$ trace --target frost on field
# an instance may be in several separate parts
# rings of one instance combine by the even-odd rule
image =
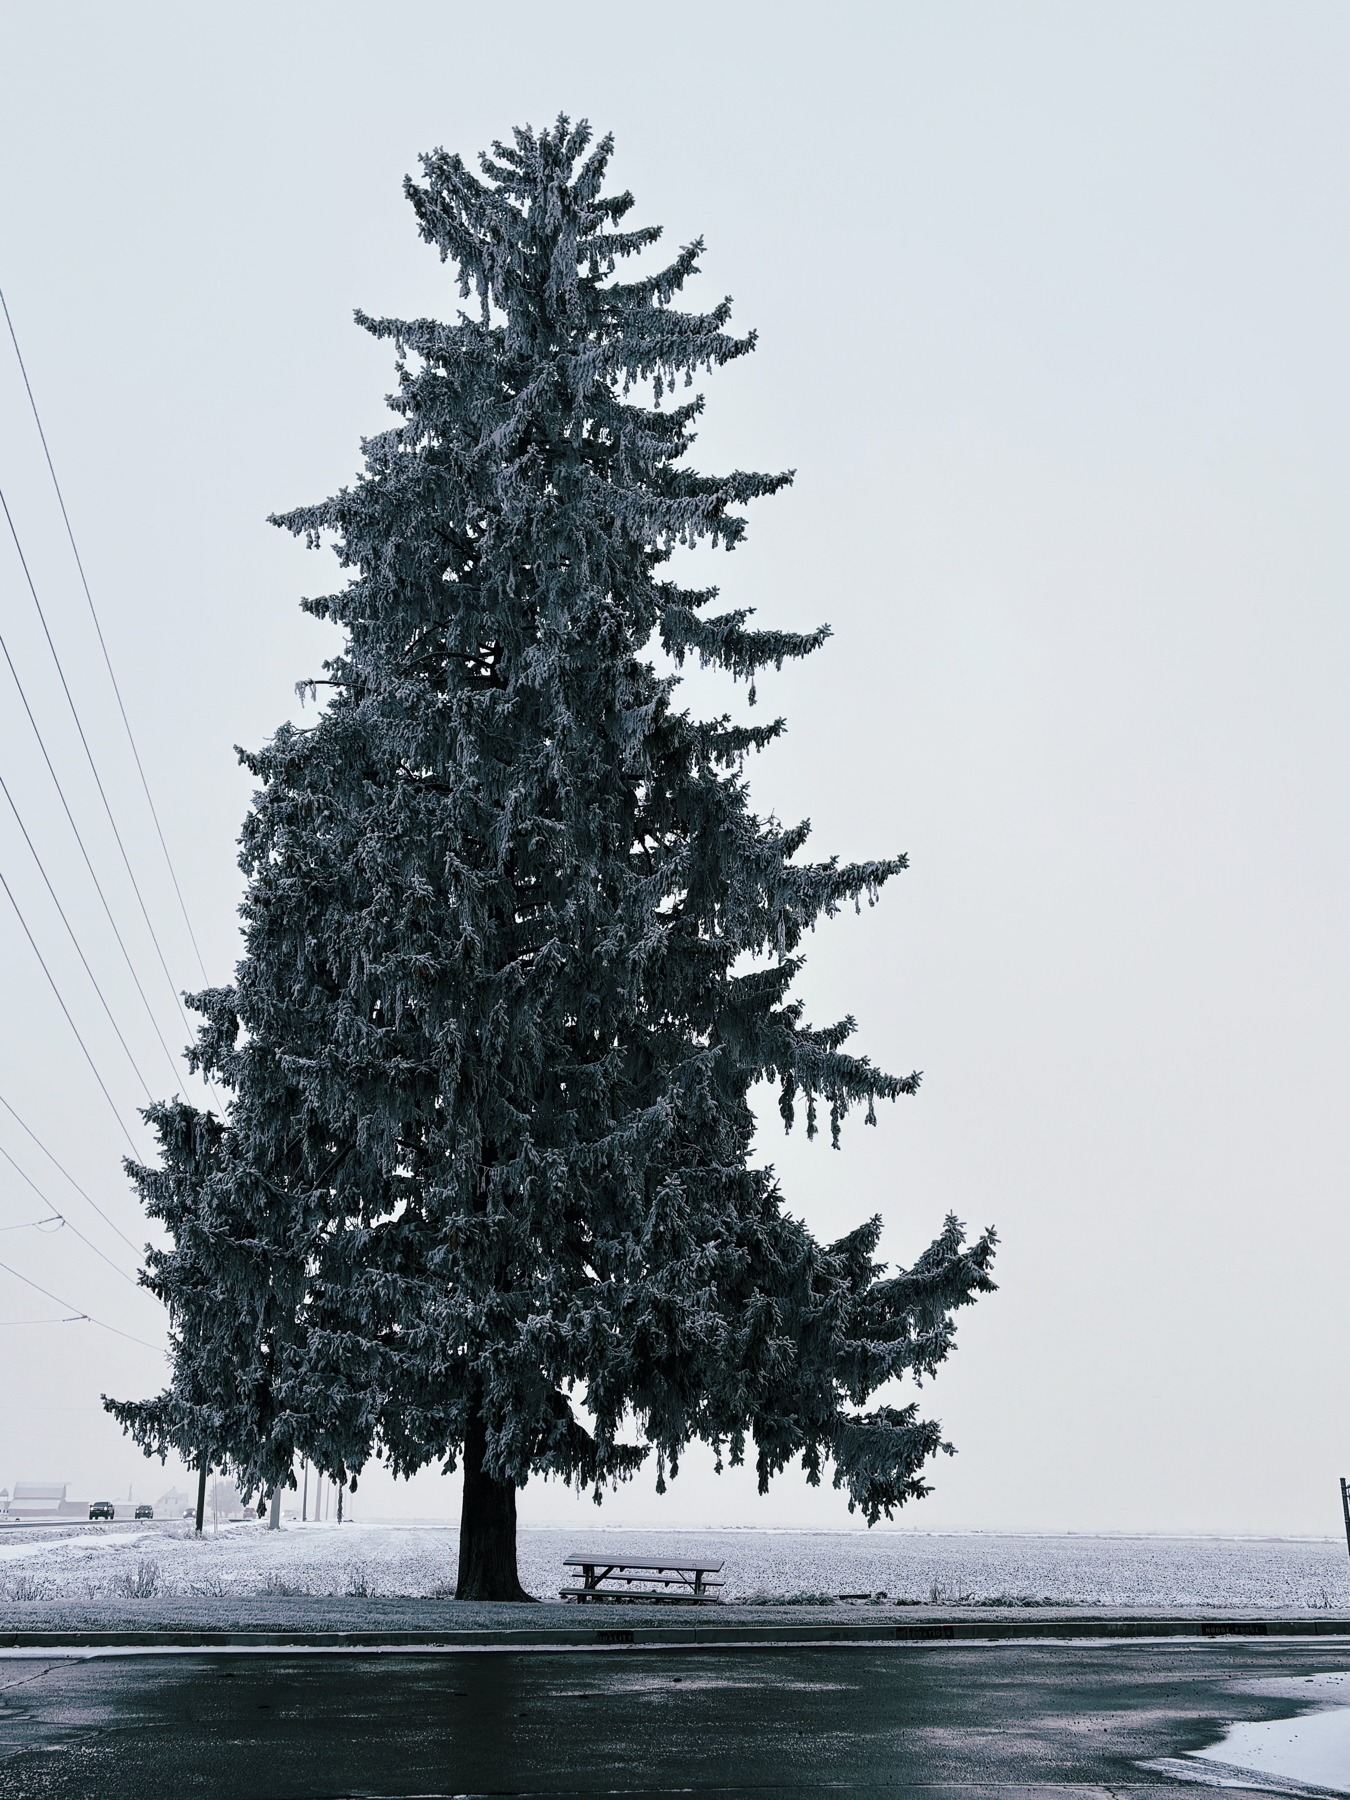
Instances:
[[[1343,1543],[1332,1540],[1232,1538],[1042,1536],[804,1531],[652,1532],[524,1528],[520,1535],[520,1568],[527,1591],[556,1604],[565,1555],[592,1552],[603,1558],[712,1555],[725,1563],[726,1601],[754,1605],[823,1605],[841,1593],[887,1597],[883,1604],[996,1606],[1060,1605],[1340,1608],[1350,1606],[1350,1570]],[[87,1533],[0,1545],[0,1601],[298,1596],[448,1598],[454,1593],[458,1543],[454,1527],[432,1522],[289,1526],[278,1533],[250,1521],[195,1540],[189,1527]]]

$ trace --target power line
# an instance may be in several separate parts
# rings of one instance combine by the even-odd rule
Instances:
[[[0,881],[60,1006],[93,1073],[96,1081],[116,1119],[119,1127],[132,1150],[133,1155],[137,1155],[136,1146],[79,1030],[69,1010],[4,876],[0,872]]]
[[[103,634],[36,402],[4,294],[0,289],[0,307],[3,311],[65,527],[104,661],[145,796],[188,934],[204,981],[209,980],[137,746]]]
[[[139,1285],[134,1277],[130,1276],[66,1218],[49,1198],[6,1150],[0,1145],[0,1155],[16,1172],[20,1177],[52,1210],[56,1217],[115,1271],[133,1285]]]
[[[54,1217],[62,1226],[67,1222],[59,1215],[53,1214],[52,1218],[40,1220],[22,1222],[16,1225],[0,1226],[0,1231],[6,1231],[33,1228],[37,1228],[53,1222]]]
[[[136,1254],[140,1255],[140,1249],[101,1208],[58,1160],[4,1096],[0,1093],[0,1103],[25,1133],[64,1178],[104,1221]]]
[[[129,972],[161,1046],[172,1064],[173,1059],[112,911],[81,834],[60,781],[4,638],[0,634],[0,648],[20,696],[26,714],[82,856]]]
[[[43,631],[96,786],[157,957],[186,1029],[191,1030],[178,989],[175,985],[101,779],[52,636],[4,493],[0,489],[0,501]]]
[[[2,776],[0,776],[0,786],[36,863],[52,900],[118,1039],[149,1101],[154,1102],[149,1087],[121,1030],[73,929],[15,802]]]
[[[78,1314],[61,1318],[45,1319],[0,1321],[0,1328],[16,1327],[68,1322],[89,1322],[86,1314]]]
[[[84,1312],[77,1312],[70,1320],[62,1322],[73,1322],[77,1319],[93,1323],[121,1337],[165,1355],[162,1346],[152,1345]],[[0,1268],[40,1293],[57,1304],[64,1305],[70,1304],[39,1285],[7,1264],[0,1262]]]

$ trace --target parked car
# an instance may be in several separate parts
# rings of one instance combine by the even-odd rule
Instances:
[[[91,1504],[89,1510],[89,1517],[91,1521],[100,1520],[112,1521],[115,1516],[114,1504],[110,1501],[100,1500]]]
[[[148,1504],[138,1504],[135,1509],[134,1518],[139,1521],[142,1520],[153,1520],[154,1516],[154,1510],[152,1505]]]

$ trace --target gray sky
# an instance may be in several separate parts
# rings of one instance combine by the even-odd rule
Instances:
[[[887,4],[469,5],[237,0],[233,6],[8,4],[0,95],[0,270],[100,613],[212,981],[227,979],[236,954],[234,840],[250,789],[232,754],[296,712],[293,683],[318,669],[330,641],[295,605],[339,578],[262,521],[352,478],[360,434],[382,428],[391,361],[349,315],[450,313],[458,301],[399,192],[421,149],[466,151],[565,109],[617,134],[616,176],[673,246],[707,237],[698,304],[730,292],[760,351],[711,382],[702,464],[798,469],[794,490],[755,509],[749,546],[715,567],[725,595],[778,624],[835,626],[828,649],[761,689],[792,730],[754,775],[763,807],[813,819],[819,852],[912,855],[879,907],[819,933],[804,989],[817,1019],[855,1012],[860,1046],[890,1068],[925,1070],[923,1091],[832,1151],[765,1131],[792,1205],[827,1235],[881,1210],[889,1254],[910,1260],[948,1211],[1001,1230],[1000,1292],[965,1317],[956,1360],[925,1396],[959,1447],[912,1526],[1335,1530],[1347,1443],[1344,1302],[1350,1227],[1344,1207],[1347,318],[1347,9],[1323,0],[888,0]],[[142,1095],[0,796],[0,862],[114,1099],[108,1107],[2,894],[0,1090],[132,1242],[145,1236],[117,1163]],[[0,480],[175,983],[201,984],[128,759],[9,346],[0,340]],[[83,1492],[167,1487],[98,1412],[97,1394],[152,1392],[162,1359],[91,1324],[3,1325],[0,1480],[67,1478]],[[0,624],[166,1040],[185,1036],[90,781],[12,544],[0,541]],[[151,1092],[174,1085],[1,666],[0,766]],[[71,1231],[15,1227],[46,1209],[0,1162],[0,1261],[133,1337],[161,1341],[159,1312]],[[844,1502],[785,1476],[767,1502],[694,1459],[664,1502],[639,1483],[600,1520],[844,1523]],[[133,1254],[0,1110],[0,1144],[114,1263]],[[0,1270],[0,1321],[65,1312]],[[596,1519],[557,1489],[537,1488],[525,1517]],[[398,1504],[441,1511],[448,1485],[428,1477]]]

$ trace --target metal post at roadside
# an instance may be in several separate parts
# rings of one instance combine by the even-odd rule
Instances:
[[[302,1522],[307,1522],[308,1476],[308,1459],[304,1458],[302,1463],[303,1481]]]
[[[201,1457],[195,1520],[195,1533],[199,1536],[203,1534],[208,1458],[207,1454],[203,1453]]]
[[[1346,1478],[1342,1477],[1340,1483],[1344,1522],[1346,1531],[1348,1552],[1350,1550],[1350,1490],[1348,1490]]]

